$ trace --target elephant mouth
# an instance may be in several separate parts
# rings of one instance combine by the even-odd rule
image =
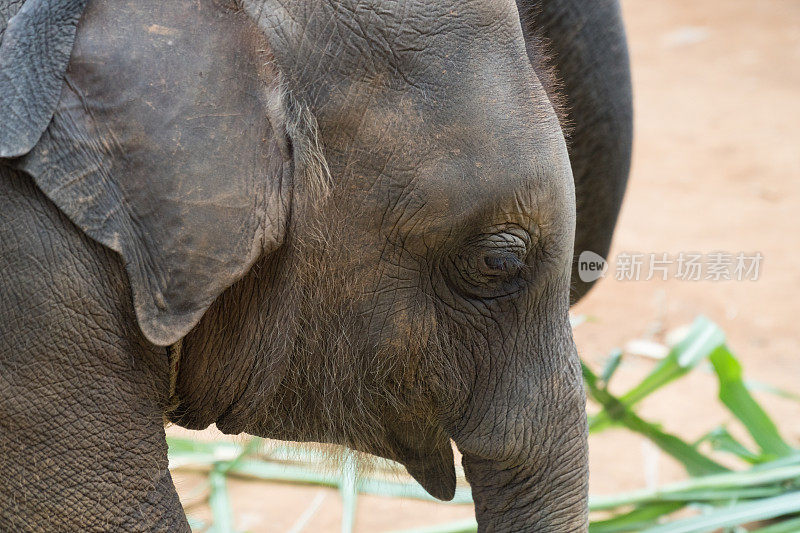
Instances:
[[[413,424],[394,421],[390,427],[385,427],[384,443],[358,444],[349,443],[350,446],[361,451],[396,461],[404,466],[409,474],[433,497],[445,501],[451,500],[455,496],[456,478],[453,449],[449,437],[438,424],[426,424],[421,428],[418,422]],[[281,440],[314,441],[341,443],[340,438],[321,439],[317,436],[290,435],[271,431],[255,431],[229,411],[215,422],[219,430],[227,434],[237,434],[243,431],[267,438],[276,438]]]
[[[453,499],[455,493],[456,481],[453,452],[449,442],[426,458],[401,461],[410,475],[432,496],[443,501],[448,501]]]
[[[440,426],[431,424],[424,428],[411,428],[401,424],[392,428],[389,433],[389,444],[393,450],[389,457],[404,465],[409,474],[432,496],[443,501],[450,501],[455,495],[456,479],[453,450],[450,439]]]

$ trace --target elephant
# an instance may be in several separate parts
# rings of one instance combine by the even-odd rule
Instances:
[[[577,279],[574,258],[584,250],[607,253],[628,178],[632,137],[632,99],[627,46],[618,0],[14,0],[0,0],[0,529],[6,531],[189,531],[168,467],[165,423],[293,441],[331,443],[397,461],[434,497],[447,500],[455,494],[454,445],[472,489],[479,531],[587,531],[588,478],[585,396],[568,310],[592,286]]]

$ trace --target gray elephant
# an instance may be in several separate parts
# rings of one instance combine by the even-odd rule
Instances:
[[[2,531],[189,530],[167,467],[164,418],[191,429],[215,424],[226,433],[244,432],[275,439],[337,443],[400,462],[434,497],[450,499],[455,483],[451,438],[461,452],[481,531],[585,531],[587,522],[587,454],[584,393],[568,317],[568,306],[590,288],[573,274],[573,256],[583,250],[606,253],[627,179],[631,140],[631,93],[624,33],[616,0],[297,0],[0,0],[0,519]]]

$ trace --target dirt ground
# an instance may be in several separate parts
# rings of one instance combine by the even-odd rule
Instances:
[[[629,33],[635,91],[636,137],[632,176],[610,258],[621,252],[663,253],[760,252],[764,256],[758,281],[616,281],[613,270],[574,311],[593,318],[575,329],[576,343],[584,359],[598,367],[611,349],[634,339],[663,339],[664,333],[704,313],[727,331],[731,348],[741,358],[748,378],[800,392],[800,336],[797,323],[800,307],[796,293],[800,284],[800,76],[800,4],[795,0],[622,0]],[[287,532],[318,495],[324,499],[303,532],[339,532],[342,504],[335,490],[235,481],[230,484],[237,529],[262,532]],[[591,439],[591,493],[604,494],[679,479],[683,471],[642,439],[623,431],[609,431]],[[644,418],[663,422],[665,430],[693,439],[731,418],[717,405],[714,377],[700,370],[646,400],[639,411]],[[472,516],[472,508],[374,497],[360,497],[355,531],[369,533],[436,524]],[[790,441],[800,445],[800,404],[765,394],[758,395]],[[623,392],[654,365],[648,358],[627,357],[613,381],[615,392]],[[175,480],[184,502],[189,503],[202,478],[178,473]],[[209,510],[200,504],[188,514],[208,520]]]

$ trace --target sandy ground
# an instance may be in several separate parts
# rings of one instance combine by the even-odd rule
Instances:
[[[797,324],[800,307],[795,293],[800,285],[800,50],[800,4],[795,0],[653,0],[623,0],[633,63],[636,116],[636,146],[631,180],[610,259],[623,252],[660,253],[760,252],[764,256],[758,281],[616,281],[613,270],[574,311],[594,318],[576,329],[576,342],[583,358],[598,367],[611,349],[638,338],[661,340],[665,332],[705,313],[729,333],[729,344],[744,363],[746,377],[800,392],[800,336]],[[231,490],[237,529],[262,532],[287,532],[318,495],[324,496],[318,510],[303,532],[339,532],[342,505],[335,490],[234,481]],[[682,478],[682,470],[638,437],[622,431],[608,431],[591,440],[591,492],[597,495]],[[643,402],[640,412],[645,419],[662,421],[666,430],[693,439],[731,418],[717,405],[714,377],[700,370]],[[378,532],[435,524],[471,516],[472,508],[363,496],[359,501],[356,532]],[[757,395],[778,421],[786,439],[800,445],[800,405],[765,394]],[[651,360],[629,356],[615,377],[612,388],[621,393],[654,366]],[[178,474],[175,481],[186,504],[194,500],[203,478],[189,474]],[[209,519],[208,509],[200,503],[189,510],[191,516]]]

